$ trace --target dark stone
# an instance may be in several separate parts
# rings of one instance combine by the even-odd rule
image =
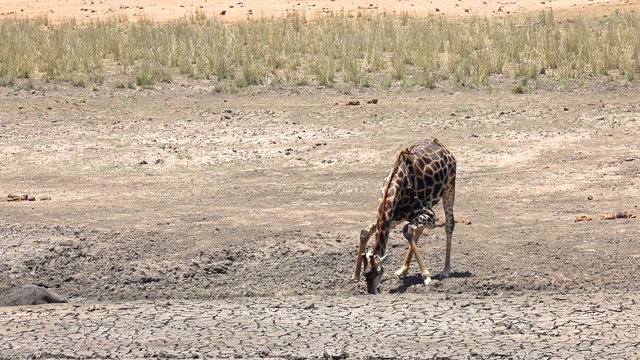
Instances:
[[[36,305],[50,303],[65,303],[68,301],[52,290],[33,285],[26,285],[22,286],[17,286],[0,288],[0,306]]]

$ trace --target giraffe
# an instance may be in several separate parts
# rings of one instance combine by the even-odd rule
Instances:
[[[399,152],[392,169],[383,183],[382,192],[378,205],[376,221],[361,231],[359,247],[352,279],[359,280],[363,261],[364,263],[364,276],[366,280],[368,293],[373,294],[378,292],[378,286],[384,272],[384,264],[387,259],[385,251],[391,229],[404,222],[408,222],[403,229],[403,234],[409,243],[409,248],[402,266],[395,274],[400,277],[406,274],[413,256],[415,256],[420,268],[424,284],[428,285],[431,278],[417,247],[417,243],[424,229],[435,229],[435,214],[432,208],[442,199],[445,215],[446,249],[444,269],[442,278],[450,277],[450,260],[452,237],[455,224],[453,211],[455,194],[456,161],[452,154],[436,139],[432,137]],[[367,243],[375,232],[375,243],[371,251],[364,253]]]

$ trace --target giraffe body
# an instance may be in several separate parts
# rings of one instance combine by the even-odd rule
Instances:
[[[450,273],[450,257],[452,237],[455,222],[453,212],[455,193],[456,161],[452,155],[436,138],[422,141],[401,151],[397,157],[393,167],[383,184],[382,193],[378,205],[378,212],[376,221],[361,231],[359,250],[352,279],[356,280],[360,278],[361,267],[364,261],[364,275],[367,282],[368,293],[376,293],[384,270],[385,251],[391,229],[401,223],[408,222],[403,229],[403,234],[409,243],[409,249],[402,266],[395,274],[399,276],[405,275],[414,255],[418,261],[425,285],[431,281],[430,275],[417,248],[417,242],[424,229],[433,229],[435,225],[435,214],[432,209],[442,199],[445,213],[445,228],[447,237],[445,261],[445,266],[441,277],[448,277]],[[364,253],[368,241],[375,232],[376,237],[372,251]]]

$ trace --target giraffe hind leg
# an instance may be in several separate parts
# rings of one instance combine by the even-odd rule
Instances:
[[[451,274],[451,266],[450,262],[452,243],[452,236],[455,225],[454,213],[453,211],[455,199],[455,177],[445,186],[445,192],[442,197],[445,214],[446,248],[444,269],[441,275],[441,278],[448,278]]]
[[[352,275],[351,279],[356,281],[360,279],[360,276],[362,264],[362,255],[370,238],[375,230],[376,224],[375,222],[370,225],[362,230],[360,236],[360,242],[358,251],[356,259],[356,263],[354,271]]]

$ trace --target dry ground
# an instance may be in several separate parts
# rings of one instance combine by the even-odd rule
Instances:
[[[0,194],[30,194],[36,201],[0,202],[0,286],[34,284],[49,287],[69,298],[70,304],[0,309],[0,359],[27,358],[237,357],[242,358],[560,358],[631,358],[639,356],[640,336],[635,325],[640,318],[639,219],[599,220],[605,213],[640,213],[640,107],[639,86],[594,79],[585,83],[551,83],[522,96],[510,93],[512,84],[498,80],[492,90],[449,87],[418,91],[355,90],[348,96],[329,88],[269,90],[238,96],[214,94],[208,84],[162,85],[150,90],[83,89],[36,83],[36,91],[0,89]],[[405,279],[396,279],[388,271],[377,297],[365,296],[364,284],[350,282],[360,229],[374,219],[378,189],[399,149],[431,135],[441,140],[457,157],[459,169],[455,216],[471,224],[458,223],[453,237],[453,277],[421,287],[415,263]],[[424,234],[420,246],[434,277],[443,267],[444,231],[439,228]],[[407,244],[396,230],[390,239],[391,270],[400,266]],[[593,221],[573,221],[584,214]]]
[[[60,87],[29,92],[4,89],[0,102],[2,193],[33,194],[37,201],[0,202],[1,285],[36,284],[53,288],[76,304],[119,304],[144,311],[166,300],[223,310],[224,306],[256,304],[303,308],[310,304],[344,306],[342,314],[355,329],[362,319],[345,315],[364,294],[364,285],[350,282],[359,230],[373,219],[380,184],[399,149],[426,136],[436,136],[454,152],[459,164],[456,217],[472,224],[459,223],[454,234],[453,277],[422,287],[415,264],[407,277],[398,281],[389,272],[382,284],[381,316],[396,325],[384,331],[403,332],[406,325],[396,316],[407,300],[424,308],[415,316],[431,318],[432,306],[456,307],[460,303],[477,306],[463,311],[481,311],[488,301],[521,320],[532,318],[522,311],[530,301],[561,309],[572,320],[572,310],[598,298],[626,308],[625,319],[637,319],[640,313],[634,299],[639,293],[638,219],[599,220],[603,214],[621,211],[637,214],[640,159],[638,88],[595,83],[571,90],[551,89],[518,96],[497,87],[494,92],[457,88],[411,92],[373,91],[342,95],[331,89],[312,88],[301,94],[274,90],[255,95],[212,95],[206,88],[169,86],[152,90],[91,90]],[[22,322],[0,325],[8,335],[18,329],[63,326],[38,312],[54,315],[72,305],[28,311]],[[424,235],[420,245],[435,276],[443,266],[444,230],[440,228]],[[69,356],[78,344],[67,349],[49,348],[40,341],[0,347],[0,353],[9,356],[59,351]],[[391,269],[399,266],[407,246],[400,233],[394,232],[390,241]],[[239,356],[266,356],[259,344],[252,348],[228,345]],[[390,355],[418,356],[395,341]],[[320,346],[290,356],[322,356],[324,348]],[[154,345],[139,354],[157,354],[171,349]],[[378,314],[375,300],[366,300],[365,313]],[[229,353],[209,347],[198,354],[212,356]],[[432,348],[434,354],[461,355],[452,349]],[[466,316],[452,312],[451,322],[458,324]],[[506,354],[525,355],[522,349],[507,348]],[[592,221],[574,222],[580,215],[592,217]],[[349,354],[373,355],[354,348]],[[123,354],[114,350],[93,357]],[[540,314],[560,322],[560,315]],[[16,312],[6,309],[3,319]],[[345,105],[358,99],[360,106]],[[469,336],[461,329],[462,342]]]
[[[263,16],[284,16],[294,13],[312,17],[330,13],[346,13],[356,15],[360,13],[372,13],[430,15],[455,17],[464,16],[511,16],[528,12],[553,9],[557,16],[583,14],[594,16],[606,15],[617,9],[621,11],[639,11],[640,5],[636,0],[521,0],[515,1],[493,0],[442,0],[422,1],[400,0],[286,0],[282,1],[266,0],[249,0],[245,1],[227,0],[138,0],[134,2],[129,1],[87,0],[38,0],[34,1],[16,0],[3,0],[0,6],[0,18],[45,15],[55,22],[66,19],[73,18],[83,21],[109,18],[117,16],[125,16],[132,20],[147,18],[164,21],[201,12],[209,16],[216,16],[225,21],[237,21]]]

